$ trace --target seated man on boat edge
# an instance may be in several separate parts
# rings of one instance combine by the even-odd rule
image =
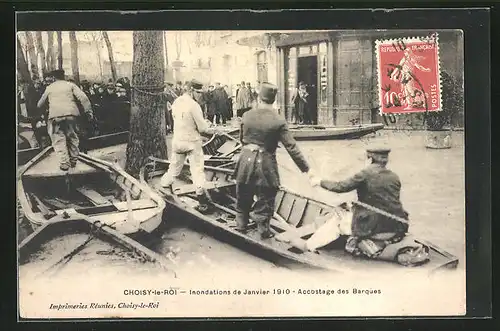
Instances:
[[[237,202],[236,229],[243,233],[247,231],[247,226],[251,217],[257,224],[261,239],[268,239],[274,236],[270,229],[270,221],[274,213],[276,195],[280,186],[280,181],[276,157],[276,150],[280,140],[292,159],[302,172],[309,172],[309,165],[289,131],[285,119],[277,113],[273,106],[277,92],[277,87],[269,83],[262,83],[260,87],[259,100],[259,105],[243,114],[241,122],[240,139],[243,145],[241,153],[234,171],[234,176],[237,183]],[[256,196],[256,200],[254,204],[254,196]]]
[[[201,107],[197,100],[202,93],[202,83],[194,79],[184,86],[184,94],[176,98],[172,105],[172,112],[174,131],[173,129],[171,162],[168,171],[162,176],[160,184],[163,187],[171,187],[176,177],[180,175],[187,157],[189,161],[190,170],[193,182],[196,188],[196,193],[199,204],[196,208],[200,212],[204,213],[208,211],[210,207],[210,200],[205,189],[204,156],[202,145],[202,134],[208,135],[220,133],[216,130],[210,128],[208,122],[204,119]]]
[[[316,178],[310,180],[314,186],[320,185],[321,187],[334,192],[343,193],[356,190],[358,197],[359,203],[354,203],[353,209],[352,234],[347,241],[345,250],[356,256],[365,256],[369,258],[382,260],[395,261],[401,265],[410,266],[420,265],[429,261],[429,248],[415,241],[407,235],[409,227],[408,214],[403,208],[400,199],[401,182],[398,176],[386,167],[390,150],[386,148],[372,148],[367,150],[367,158],[371,163],[370,165],[352,177],[338,182]]]

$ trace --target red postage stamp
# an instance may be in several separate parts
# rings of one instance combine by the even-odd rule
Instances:
[[[429,37],[382,40],[376,40],[376,53],[378,61],[378,88],[381,114],[396,114],[433,111],[438,111],[442,110],[440,69],[439,64],[439,47],[437,33]]]

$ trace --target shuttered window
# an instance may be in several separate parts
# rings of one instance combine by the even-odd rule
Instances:
[[[367,108],[371,107],[371,103],[373,91],[373,52],[372,45],[370,40],[352,39],[354,40],[339,40],[337,57],[336,98],[335,103],[338,108]]]

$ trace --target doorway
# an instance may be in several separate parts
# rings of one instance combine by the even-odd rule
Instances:
[[[311,56],[298,57],[297,70],[298,83],[302,81],[306,84],[307,90],[309,94],[308,101],[309,105],[308,109],[310,113],[312,124],[317,124],[318,112],[318,101],[317,103],[318,89],[317,83],[318,81],[318,59],[316,55]]]

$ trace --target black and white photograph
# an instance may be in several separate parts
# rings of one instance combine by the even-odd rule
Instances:
[[[466,253],[464,35],[461,29],[187,30],[90,30],[84,27],[79,30],[16,30],[18,269],[18,312],[21,319],[256,317],[338,316],[463,316],[466,312]]]

